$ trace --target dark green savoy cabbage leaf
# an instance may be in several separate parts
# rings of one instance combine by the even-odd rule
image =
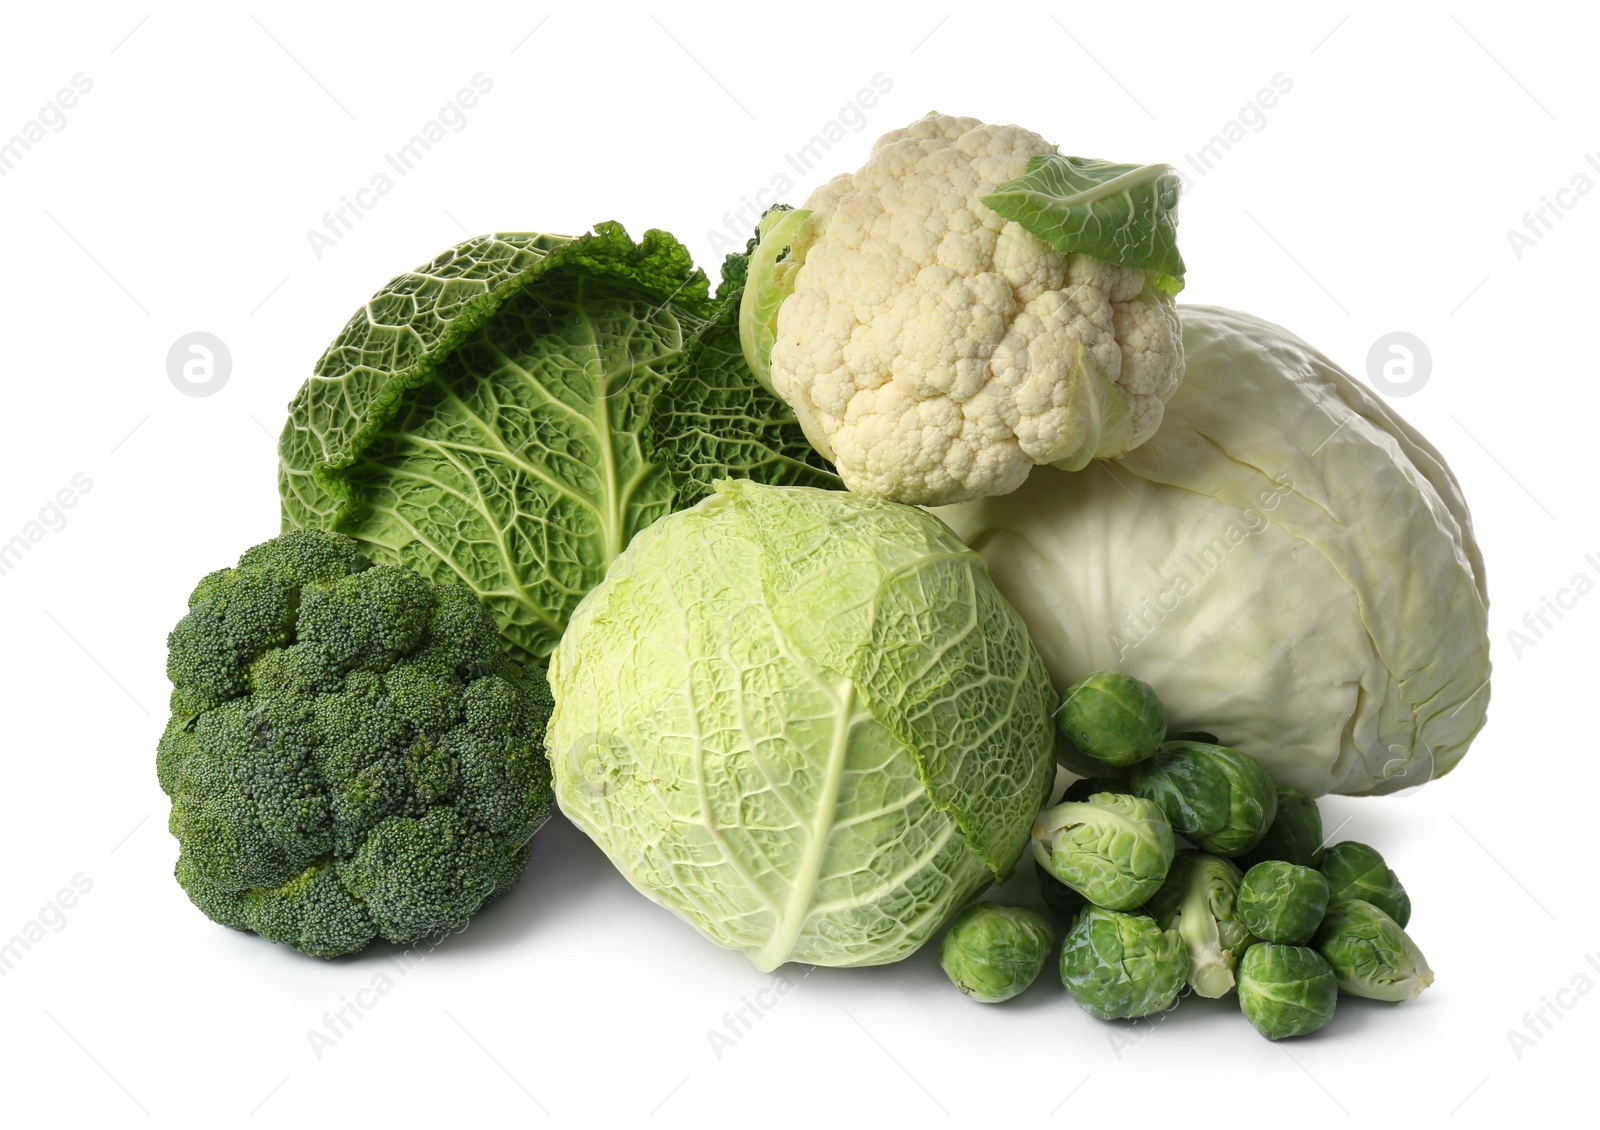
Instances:
[[[730,256],[723,289],[714,298],[686,248],[668,233],[651,230],[636,244],[617,223],[603,223],[578,239],[535,233],[489,235],[468,240],[388,284],[354,315],[293,401],[279,444],[283,526],[331,529],[354,538],[375,562],[408,566],[433,581],[468,585],[494,614],[512,656],[541,663],[557,642],[573,609],[639,529],[704,497],[718,478],[747,478],[778,485],[838,486],[830,467],[811,449],[788,407],[759,386],[743,361],[737,329],[742,257]]]

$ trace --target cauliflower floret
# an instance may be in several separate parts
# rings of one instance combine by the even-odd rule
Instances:
[[[946,504],[1005,494],[1020,486],[1035,464],[1119,457],[1154,435],[1183,368],[1180,328],[1172,298],[1148,285],[1144,270],[1105,263],[1084,254],[1063,254],[980,202],[999,185],[1024,174],[1029,158],[1054,152],[1054,147],[1033,131],[932,114],[877,141],[865,167],[817,188],[784,270],[792,272],[793,290],[779,308],[770,360],[772,388],[791,405],[814,446],[834,462],[848,488],[916,505]],[[1121,410],[1109,397],[1126,403],[1128,426],[1120,424]]]

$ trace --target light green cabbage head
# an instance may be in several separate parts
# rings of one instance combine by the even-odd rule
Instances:
[[[972,895],[1011,871],[1053,774],[1051,713],[1055,692],[1019,618],[995,588],[982,561],[936,519],[914,508],[840,492],[724,480],[710,497],[643,530],[579,606],[549,665],[555,708],[547,741],[560,805],[640,891],[676,912],[718,944],[742,951],[764,971],[789,961],[839,966],[882,964],[908,956]]]
[[[1159,692],[1172,730],[1201,727],[1262,762],[1277,783],[1317,795],[1383,793],[1416,787],[1456,765],[1485,720],[1490,672],[1483,565],[1460,488],[1435,448],[1323,355],[1279,327],[1242,313],[1207,307],[1181,307],[1186,374],[1155,437],[1125,457],[1072,474],[1041,467],[1015,493],[937,511],[987,560],[997,584],[1021,613],[1058,686],[1067,686],[1093,671],[1112,667],[1147,681]]]

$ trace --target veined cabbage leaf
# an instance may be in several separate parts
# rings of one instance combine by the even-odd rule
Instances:
[[[972,896],[1012,870],[1053,775],[1053,689],[1021,622],[991,582],[981,558],[923,510],[849,493],[725,480],[706,500],[643,531],[579,607],[549,666],[555,707],[547,740],[559,804],[639,890],[678,913],[716,943],[741,951],[765,971],[789,960],[839,966],[883,964],[909,955]]]
[[[638,530],[705,495],[716,478],[755,476],[771,482],[828,485],[837,481],[805,440],[787,407],[757,384],[744,364],[738,340],[738,291],[711,297],[705,277],[673,236],[653,229],[636,245],[618,224],[604,223],[579,239],[534,233],[477,236],[390,282],[353,316],[294,400],[279,445],[283,528],[315,526],[351,535],[374,561],[408,566],[434,581],[470,586],[496,616],[509,650],[517,659],[540,661],[554,648],[573,609]],[[730,256],[731,275],[742,278],[742,262]]]

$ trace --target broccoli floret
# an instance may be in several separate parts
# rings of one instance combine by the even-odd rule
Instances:
[[[158,746],[158,779],[172,801],[169,825],[182,850],[174,874],[195,905],[214,920],[325,958],[356,951],[378,937],[402,944],[464,925],[479,908],[512,886],[525,867],[527,842],[551,809],[552,794],[542,741],[552,702],[542,671],[523,669],[505,655],[492,617],[468,589],[433,584],[406,568],[373,565],[348,537],[300,529],[250,549],[235,566],[202,579],[168,642],[173,713]]]

